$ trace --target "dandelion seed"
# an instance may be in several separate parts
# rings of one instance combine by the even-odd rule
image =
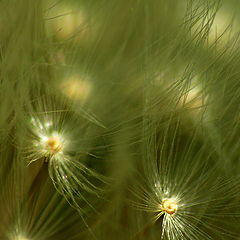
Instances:
[[[201,160],[205,157],[205,151],[209,150],[208,145],[204,146],[197,152],[195,148],[195,136],[191,140],[191,145],[186,145],[187,150],[186,154],[173,156],[173,151],[180,152],[173,148],[169,151],[166,146],[162,146],[160,159],[148,159],[146,168],[152,170],[146,173],[147,185],[140,185],[140,193],[135,193],[140,202],[134,202],[138,209],[152,213],[152,219],[150,223],[161,224],[158,238],[172,240],[178,239],[193,240],[206,240],[215,239],[215,236],[227,236],[235,238],[238,232],[232,227],[225,224],[227,218],[231,220],[240,215],[236,202],[239,186],[238,179],[233,180],[225,179],[218,175],[217,168],[211,167],[210,162],[205,162]],[[175,133],[174,138],[177,143],[176,138],[181,137]],[[180,150],[185,151],[182,145]],[[152,141],[156,138],[150,138]],[[156,154],[152,155],[156,158]],[[192,160],[194,155],[194,163]]]
[[[47,112],[45,109],[39,113],[34,115],[31,119],[31,125],[30,130],[31,134],[29,139],[31,143],[29,148],[30,154],[27,155],[30,163],[42,159],[48,164],[48,173],[56,189],[67,201],[70,205],[79,211],[82,215],[89,211],[88,208],[91,208],[95,210],[85,195],[92,194],[99,196],[102,190],[99,186],[105,182],[105,178],[101,175],[85,166],[85,162],[89,153],[88,152],[90,142],[84,139],[84,136],[90,140],[88,124],[93,124],[88,120],[83,119],[71,112],[65,111],[51,111]],[[41,107],[46,108],[44,103]]]
[[[204,196],[203,192],[200,191],[200,196],[191,195],[188,193],[179,193],[179,197],[170,197],[173,193],[167,194],[162,188],[158,188],[152,193],[144,193],[144,203],[138,205],[140,208],[149,212],[155,213],[153,220],[155,222],[162,217],[162,224],[161,239],[167,239],[171,240],[180,239],[192,240],[207,239],[211,239],[211,233],[218,234],[229,234],[229,236],[234,236],[234,233],[218,227],[215,219],[221,216],[221,208],[224,209],[224,198],[219,197],[212,200],[210,196]],[[191,191],[193,193],[197,193],[192,188],[188,188],[187,191]],[[228,216],[237,214],[235,213],[229,212]],[[233,200],[236,193],[232,192]],[[220,227],[221,225],[221,220],[219,219]],[[209,209],[208,207],[210,203],[211,207]],[[222,217],[225,214],[223,210]],[[160,185],[158,183],[155,187]]]

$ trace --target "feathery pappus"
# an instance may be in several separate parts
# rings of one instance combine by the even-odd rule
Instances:
[[[25,150],[25,155],[30,164],[36,161],[41,161],[48,164],[48,172],[51,179],[58,192],[64,196],[68,202],[82,214],[85,212],[82,206],[80,208],[79,200],[84,202],[88,205],[93,208],[87,199],[86,194],[94,194],[98,196],[102,193],[102,186],[106,182],[106,178],[95,169],[88,167],[88,157],[95,158],[100,161],[95,155],[91,153],[93,147],[92,142],[96,141],[98,132],[96,129],[103,127],[94,117],[84,111],[76,113],[64,103],[61,108],[57,108],[56,105],[57,100],[49,98],[46,101],[41,98],[33,107],[34,111],[30,111],[29,118],[28,133]]]
[[[237,226],[237,222],[240,218],[238,193],[239,191],[239,178],[227,177],[223,175],[220,167],[218,166],[217,155],[211,145],[206,142],[201,143],[197,137],[198,127],[186,138],[181,127],[181,121],[175,119],[168,122],[168,125],[161,128],[152,124],[144,143],[144,148],[145,156],[143,161],[144,171],[144,184],[140,184],[139,192],[135,191],[134,192],[138,200],[133,204],[140,210],[153,214],[152,219],[152,224],[162,224],[159,228],[159,239],[169,240],[182,239],[190,240],[223,239],[233,238],[239,236],[239,230]],[[164,141],[171,141],[172,145],[166,145]],[[160,129],[163,131],[161,137],[159,134]],[[236,222],[236,227],[231,223]]]

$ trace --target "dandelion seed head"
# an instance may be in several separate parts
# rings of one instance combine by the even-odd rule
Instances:
[[[176,213],[178,209],[178,205],[176,199],[172,198],[168,198],[170,199],[163,199],[160,206],[161,210],[162,211],[168,214],[172,215]]]

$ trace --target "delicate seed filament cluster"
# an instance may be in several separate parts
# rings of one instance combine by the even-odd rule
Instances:
[[[168,214],[172,215],[176,213],[178,209],[178,207],[177,203],[175,199],[171,199],[171,198],[169,199],[164,199],[161,204],[161,211],[162,211]]]

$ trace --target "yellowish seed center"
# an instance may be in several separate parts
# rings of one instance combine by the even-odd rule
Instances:
[[[178,209],[178,206],[175,200],[171,199],[166,199],[162,201],[161,207],[161,211],[165,212],[166,213],[171,214],[171,215],[176,213]]]
[[[60,137],[51,137],[47,139],[46,144],[48,149],[53,153],[57,153],[61,151],[62,149],[62,144],[59,138]]]

